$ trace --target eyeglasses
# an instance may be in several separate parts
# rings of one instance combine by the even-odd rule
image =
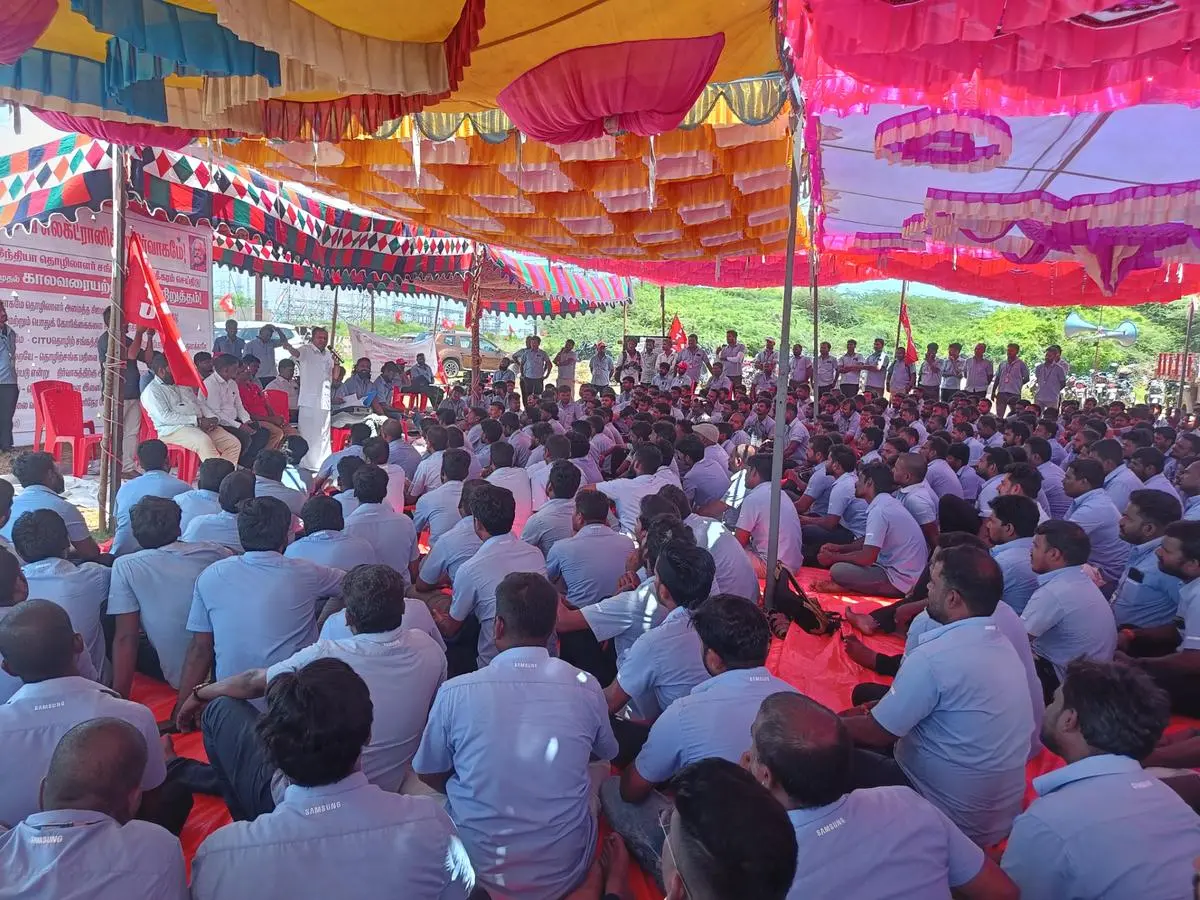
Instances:
[[[658,812],[658,821],[664,837],[662,851],[660,855],[661,867],[665,872],[665,861],[669,851],[672,857],[672,868],[676,871],[683,886],[685,896],[690,898],[692,896],[688,887],[682,871],[676,859],[670,842],[671,822],[674,811],[673,806],[668,805]]]

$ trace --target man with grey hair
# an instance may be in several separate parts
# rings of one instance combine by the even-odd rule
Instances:
[[[184,862],[179,841],[161,826],[134,819],[142,797],[141,785],[149,753],[144,735],[127,721],[109,716],[87,720],[66,732],[56,746],[40,790],[40,812],[33,813],[0,836],[0,870],[6,874],[0,886],[0,898],[59,898],[85,895],[91,900],[124,900],[134,896],[174,900],[186,900],[188,893]]]

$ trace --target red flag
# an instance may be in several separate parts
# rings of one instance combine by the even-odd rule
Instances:
[[[394,323],[401,323],[404,321],[404,317],[403,310],[397,309],[394,313]]]
[[[919,354],[913,339],[911,326],[906,303],[902,303],[900,310],[900,323],[906,335],[907,343],[905,354],[905,362],[911,364],[916,362],[919,358]]]
[[[453,327],[453,323],[448,318],[444,318],[441,322],[441,328],[445,330],[451,330]]]
[[[135,232],[128,239],[127,266],[123,300],[126,320],[134,325],[155,330],[176,384],[201,389],[202,380],[182,339],[175,318],[168,305],[156,275],[145,255],[140,238]]]
[[[669,348],[672,353],[678,352],[686,346],[687,342],[687,336],[677,315],[673,319],[667,336]]]
[[[235,314],[236,309],[232,293],[227,293],[218,300],[218,305],[222,312],[231,317]]]

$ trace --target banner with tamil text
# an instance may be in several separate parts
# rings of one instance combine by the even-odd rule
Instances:
[[[81,212],[77,222],[53,221],[47,225],[34,224],[29,232],[19,231],[11,236],[0,234],[0,295],[7,305],[10,326],[16,329],[18,377],[21,389],[13,432],[18,446],[31,444],[34,421],[29,385],[36,381],[50,379],[70,382],[82,391],[85,419],[94,419],[100,429],[101,374],[98,344],[104,329],[102,315],[110,296],[113,233],[110,213]],[[126,227],[140,236],[147,257],[155,270],[189,351],[210,350],[213,338],[212,289],[212,237],[211,228],[161,222],[131,211]]]

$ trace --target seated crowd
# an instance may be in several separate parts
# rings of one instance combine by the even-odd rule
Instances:
[[[694,341],[643,379],[625,351],[614,368],[622,383],[546,386],[522,370],[522,397],[501,377],[473,405],[457,390],[412,426],[392,416],[353,425],[350,442],[305,482],[288,425],[180,424],[184,440],[210,444],[194,487],[169,474],[167,445],[155,438],[137,446],[138,475],[119,489],[110,551],[94,542],[49,453],[21,453],[13,467],[21,492],[0,481],[0,826],[0,898],[487,898],[629,900],[632,860],[673,900],[820,898],[1189,898],[1200,845],[1200,731],[1165,734],[1171,713],[1200,717],[1200,438],[1157,423],[1147,406],[1038,405],[1001,391],[1008,418],[996,418],[981,391],[896,388],[889,401],[861,357],[795,356],[785,396],[777,400],[773,341],[756,360],[752,385],[721,371],[740,345],[733,331],[714,364]],[[869,678],[844,711],[825,708],[767,669],[769,647],[787,621],[764,612],[763,580],[774,560],[789,574],[809,565],[827,570],[817,591],[888,598],[869,613],[848,610],[838,642]],[[178,838],[198,793],[220,796],[233,819],[200,843],[187,873]],[[133,698],[137,674],[169,684],[178,699],[166,724]],[[777,551],[771,551],[775,435],[784,440]],[[218,355],[209,396],[255,376]],[[1048,749],[1065,763],[1033,780],[1035,799],[1025,806],[1027,763]],[[169,732],[200,732],[208,762],[176,756]],[[854,633],[903,635],[904,653],[887,657]],[[178,401],[165,370],[149,403]]]

